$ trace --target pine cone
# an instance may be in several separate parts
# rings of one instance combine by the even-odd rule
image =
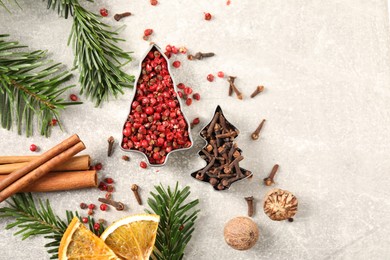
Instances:
[[[284,190],[278,189],[274,189],[267,194],[265,198],[263,207],[266,214],[271,220],[279,221],[289,219],[293,217],[297,212],[298,203],[297,199],[291,192]]]

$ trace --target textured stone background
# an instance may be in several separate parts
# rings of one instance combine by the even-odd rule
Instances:
[[[155,184],[160,183],[173,185],[178,180],[181,186],[191,185],[192,198],[199,198],[201,211],[194,236],[186,250],[186,259],[390,259],[389,189],[390,149],[390,64],[387,2],[383,0],[328,0],[265,1],[233,0],[231,6],[226,6],[225,0],[211,1],[175,1],[161,0],[157,7],[151,7],[148,1],[99,1],[85,5],[94,12],[105,6],[111,14],[105,21],[114,25],[126,25],[121,34],[127,41],[122,44],[125,49],[134,51],[134,60],[128,68],[129,73],[137,73],[138,62],[149,44],[141,39],[144,28],[154,28],[153,40],[162,47],[169,43],[178,46],[185,46],[193,51],[215,51],[217,57],[199,62],[185,62],[185,56],[177,57],[183,61],[181,69],[174,69],[174,78],[191,86],[202,95],[203,100],[183,109],[190,119],[199,116],[203,123],[192,131],[195,142],[194,148],[181,154],[174,154],[164,168],[141,170],[138,165],[143,157],[131,154],[131,162],[121,161],[122,152],[116,150],[112,158],[106,159],[106,140],[111,134],[119,140],[123,121],[128,112],[129,103],[133,90],[97,109],[88,100],[81,106],[71,108],[62,114],[66,132],[56,129],[48,140],[37,136],[28,139],[13,132],[0,130],[0,153],[6,155],[31,154],[28,149],[31,143],[38,144],[43,152],[74,132],[84,140],[95,162],[101,162],[105,165],[100,177],[111,176],[116,180],[115,199],[125,202],[130,207],[127,212],[98,212],[97,216],[111,221],[125,215],[142,212],[144,208],[136,205],[129,187],[133,182],[141,185],[144,201]],[[205,164],[196,154],[203,143],[197,135],[203,124],[207,122],[218,104],[222,106],[228,119],[242,131],[236,140],[246,156],[242,166],[255,172],[252,180],[239,182],[227,192],[216,192],[209,186],[193,179],[188,175]],[[62,62],[71,69],[73,58],[72,51],[66,44],[72,21],[58,18],[56,13],[46,9],[42,1],[19,0],[22,10],[13,7],[13,15],[0,10],[0,33],[11,33],[12,39],[19,40],[33,49],[47,49],[54,60]],[[261,200],[269,189],[260,184],[276,162],[281,165],[276,187],[291,190],[299,199],[299,212],[294,223],[270,221],[261,210]],[[234,251],[225,244],[222,235],[224,223],[235,216],[246,214],[246,204],[242,197],[252,195],[258,200],[258,209],[254,218],[261,231],[260,242],[252,249],[245,252]],[[29,239],[23,242],[10,231],[4,231],[7,220],[0,220],[0,259],[48,259],[43,244],[44,238]],[[103,195],[97,190],[78,191],[41,194],[40,198],[50,198],[56,212],[64,213],[65,209],[77,210],[80,201],[96,202],[97,197]],[[227,83],[219,78],[213,84],[206,81],[206,74],[220,70],[238,76],[237,85],[245,94],[244,102],[227,96]],[[264,117],[268,120],[259,141],[253,143],[248,135]],[[264,94],[254,99],[247,98],[258,83],[268,88]],[[112,14],[130,10],[134,15],[118,23],[113,20]],[[202,19],[205,10],[216,17],[209,23]],[[73,83],[78,83],[76,74]]]

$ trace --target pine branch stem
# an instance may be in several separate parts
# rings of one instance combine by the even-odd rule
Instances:
[[[15,80],[11,80],[12,85],[22,91],[31,96],[40,103],[44,104],[46,106],[51,110],[55,109],[55,106],[52,104],[41,98],[37,95],[16,82]]]

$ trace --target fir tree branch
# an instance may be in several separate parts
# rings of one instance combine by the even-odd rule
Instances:
[[[67,228],[67,227],[72,220],[74,216],[80,217],[77,212],[66,211],[66,220],[63,220],[54,213],[48,200],[44,203],[39,199],[36,203],[30,193],[26,194],[23,193],[12,196],[11,201],[6,202],[10,205],[7,207],[0,208],[0,218],[13,218],[15,221],[7,225],[6,229],[18,228],[20,230],[15,233],[15,235],[22,235],[22,241],[32,236],[40,235],[44,235],[44,237],[51,240],[45,246],[52,259],[58,258],[58,250],[61,239]],[[97,232],[93,227],[95,223],[94,219],[89,217],[89,229],[96,234],[100,234],[104,231],[104,227],[102,224]]]
[[[194,225],[200,210],[195,210],[195,206],[199,204],[199,200],[195,200],[187,203],[186,200],[190,194],[190,187],[188,186],[181,190],[178,188],[178,184],[177,182],[174,191],[169,186],[166,190],[162,185],[155,186],[157,193],[151,192],[151,198],[148,199],[148,204],[154,213],[160,216],[160,221],[154,250],[152,256],[152,258],[160,260],[176,260],[183,259],[185,247],[186,247],[192,236],[194,229]],[[147,209],[146,212],[153,213]]]
[[[103,101],[107,101],[110,95],[116,97],[119,93],[123,94],[123,88],[132,86],[134,78],[123,71],[122,67],[132,60],[130,52],[126,52],[117,46],[118,42],[125,41],[117,36],[119,35],[110,26],[102,22],[100,16],[89,11],[82,7],[77,0],[48,0],[48,8],[57,9],[59,14],[64,15],[67,19],[69,12],[73,17],[74,21],[68,43],[72,45],[75,55],[74,65],[79,69],[80,75],[79,81],[81,85],[81,94],[85,94],[87,98],[95,101],[98,107]]]
[[[7,41],[8,35],[0,35],[0,116],[1,126],[6,129],[10,130],[15,124],[19,135],[25,132],[27,136],[33,135],[34,116],[37,120],[37,124],[41,135],[49,136],[51,129],[51,120],[55,118],[62,127],[59,118],[59,112],[70,105],[80,104],[80,102],[65,102],[61,95],[68,89],[75,86],[59,87],[71,78],[71,73],[68,71],[61,71],[63,67],[60,63],[54,64],[47,59],[47,55],[45,51],[22,52],[18,50],[27,46],[22,46],[17,42]]]

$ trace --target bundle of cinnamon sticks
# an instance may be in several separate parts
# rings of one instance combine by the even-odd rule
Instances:
[[[74,156],[86,147],[77,135],[73,135],[40,156],[0,156],[0,203],[17,192],[33,192],[68,190],[91,187],[97,187],[97,176],[95,170],[89,171],[90,163],[90,158],[88,155],[78,156]]]

